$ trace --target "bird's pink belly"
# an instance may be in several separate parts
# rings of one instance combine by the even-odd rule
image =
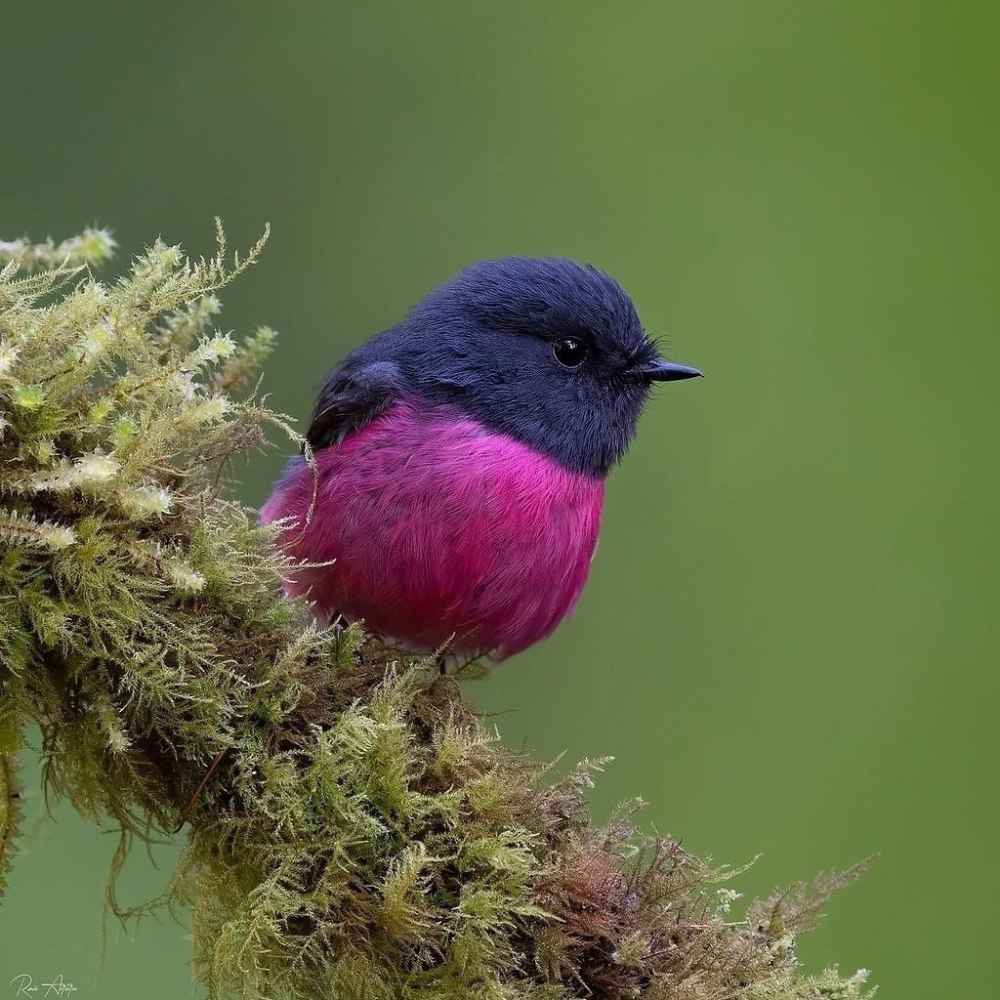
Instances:
[[[573,608],[583,588],[597,540],[603,496],[603,481],[570,471],[512,439],[492,433],[452,410],[399,402],[340,445],[318,452],[313,511],[314,473],[303,463],[284,477],[260,514],[264,522],[290,516],[282,541],[294,558],[315,563],[335,560],[331,566],[296,570],[285,586],[289,593],[305,594],[322,619],[341,613],[416,650],[432,651],[446,643],[457,653],[508,656],[547,636]]]

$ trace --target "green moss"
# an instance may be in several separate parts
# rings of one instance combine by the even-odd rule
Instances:
[[[226,470],[233,456],[264,446],[269,426],[293,435],[286,420],[256,401],[252,387],[276,337],[268,328],[237,341],[215,328],[222,307],[215,293],[257,258],[263,239],[244,260],[228,261],[220,228],[218,255],[193,262],[178,248],[156,242],[114,283],[100,283],[88,268],[111,253],[111,238],[96,231],[62,245],[0,244],[0,257],[11,261],[0,277],[0,874],[10,862],[18,799],[13,766],[26,726],[41,727],[46,785],[89,818],[122,831],[108,889],[115,910],[114,875],[133,843],[182,829],[186,849],[163,903],[191,910],[196,974],[214,996],[415,1000],[601,997],[781,1000],[864,996],[864,975],[803,977],[793,945],[828,892],[854,873],[752,905],[740,920],[729,915],[735,894],[719,886],[736,873],[710,866],[671,840],[642,837],[628,808],[603,830],[589,823],[585,795],[598,761],[551,784],[545,767],[503,746],[466,706],[455,680],[355,630],[316,630],[303,603],[281,599],[277,581],[288,567],[253,514],[226,493]]]

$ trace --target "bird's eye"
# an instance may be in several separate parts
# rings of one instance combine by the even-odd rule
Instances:
[[[580,339],[573,337],[566,337],[554,342],[553,349],[555,358],[563,366],[569,368],[577,368],[583,364],[588,355],[588,348]]]

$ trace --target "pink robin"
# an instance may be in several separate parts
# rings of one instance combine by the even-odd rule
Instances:
[[[503,659],[548,636],[579,601],[597,544],[606,474],[625,454],[653,382],[691,378],[701,371],[662,359],[645,334],[630,298],[614,280],[595,268],[560,259],[509,258],[475,264],[423,300],[401,323],[375,336],[348,355],[324,379],[306,436],[316,458],[315,473],[301,456],[292,459],[261,512],[262,522],[283,518],[279,541],[297,561],[331,565],[295,569],[285,584],[287,594],[305,594],[322,622],[340,614],[417,652],[432,652],[446,645],[454,655]]]

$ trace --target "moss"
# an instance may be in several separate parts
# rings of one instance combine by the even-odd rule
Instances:
[[[303,604],[281,598],[278,581],[288,567],[254,514],[226,492],[230,459],[265,445],[269,426],[297,438],[287,420],[259,403],[252,387],[276,337],[265,327],[237,341],[217,329],[220,289],[257,259],[263,238],[244,259],[228,259],[220,227],[217,255],[193,261],[179,248],[156,242],[114,282],[100,282],[89,268],[111,254],[111,238],[97,230],[61,245],[0,244],[0,413],[0,873],[10,864],[17,802],[13,763],[29,724],[41,727],[47,791],[70,800],[85,817],[121,831],[107,896],[115,911],[114,876],[133,844],[183,829],[185,850],[163,901],[191,912],[196,975],[213,996],[419,1000],[600,997],[782,1000],[864,996],[865,974],[802,976],[793,945],[828,893],[854,872],[750,905],[742,918],[732,919],[731,869],[714,868],[670,839],[644,837],[628,808],[603,829],[589,821],[585,795],[599,764],[587,763],[553,784],[546,767],[502,745],[465,704],[457,680],[351,629],[317,630]]]

